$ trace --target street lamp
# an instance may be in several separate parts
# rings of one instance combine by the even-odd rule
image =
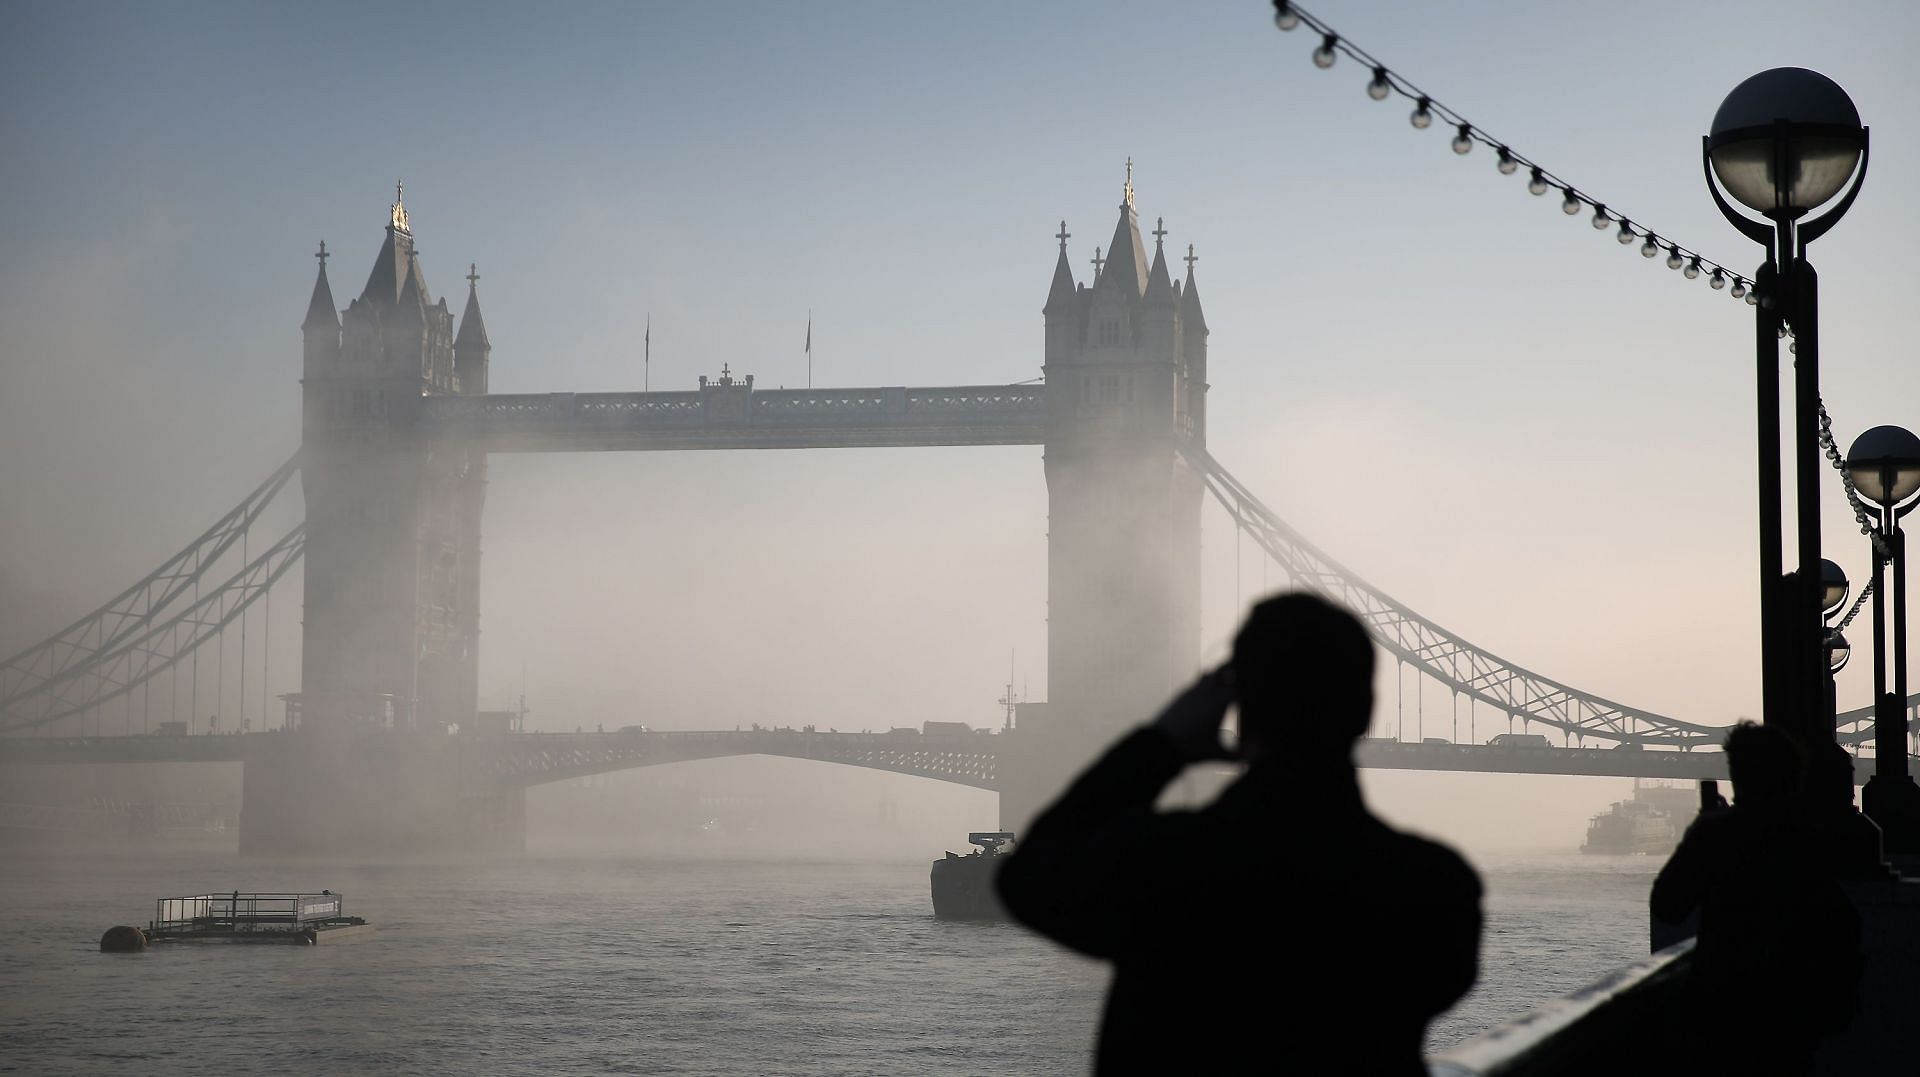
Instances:
[[[1821,576],[1822,590],[1821,605],[1823,617],[1829,620],[1845,601],[1850,591],[1850,582],[1841,566],[1829,559],[1823,558],[1821,564]]]
[[[1890,852],[1920,852],[1920,792],[1909,773],[1906,740],[1907,663],[1904,534],[1898,522],[1920,502],[1920,437],[1897,426],[1878,426],[1858,436],[1849,450],[1846,463],[1847,475],[1862,498],[1879,509],[1873,553],[1874,709],[1875,771],[1862,794],[1863,810],[1882,828],[1885,846]],[[1887,646],[1884,568],[1890,559],[1893,567],[1892,646]],[[1887,671],[1889,649],[1892,657],[1893,691],[1888,692]]]
[[[1766,249],[1767,259],[1755,275],[1756,342],[1763,703],[1764,721],[1795,731],[1811,749],[1832,741],[1832,726],[1822,722],[1825,669],[1818,485],[1820,471],[1817,306],[1817,276],[1804,257],[1806,245],[1833,227],[1855,199],[1866,172],[1868,137],[1851,100],[1833,80],[1802,68],[1777,68],[1752,76],[1734,89],[1722,103],[1703,142],[1703,166],[1712,198],[1732,225]],[[1783,580],[1779,338],[1788,326],[1796,335],[1794,440],[1797,571],[1792,581]],[[1735,200],[1766,218],[1757,221],[1734,209],[1720,186]],[[1838,197],[1832,208],[1813,220],[1802,218]]]
[[[1835,677],[1850,659],[1850,646],[1840,630],[1827,624],[1842,610],[1850,591],[1850,583],[1843,569],[1835,562],[1823,558],[1821,562],[1820,585],[1820,602],[1822,623],[1822,652],[1825,658],[1821,689],[1822,708],[1830,727],[1837,724],[1837,692]],[[1787,588],[1793,588],[1797,579],[1797,571],[1786,574]]]

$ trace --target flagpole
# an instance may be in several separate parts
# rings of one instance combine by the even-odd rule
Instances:
[[[808,385],[809,391],[813,386],[813,356],[811,344],[811,326],[812,316],[810,309],[806,338],[806,351],[808,366]]]
[[[645,347],[643,363],[643,392],[650,391],[650,311],[647,316],[645,336]]]

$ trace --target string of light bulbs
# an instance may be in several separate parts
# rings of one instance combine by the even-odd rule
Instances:
[[[1466,156],[1477,143],[1495,151],[1497,170],[1505,176],[1528,170],[1528,192],[1539,197],[1557,189],[1562,195],[1561,210],[1571,217],[1592,209],[1591,224],[1598,231],[1614,230],[1616,240],[1625,247],[1638,241],[1640,254],[1649,260],[1665,252],[1667,267],[1692,280],[1705,273],[1713,290],[1729,289],[1730,295],[1751,305],[1757,303],[1752,281],[1670,238],[1635,222],[1494,137],[1333,30],[1326,23],[1289,0],[1274,0],[1275,26],[1289,32],[1304,24],[1323,37],[1311,57],[1317,68],[1332,68],[1342,53],[1372,72],[1365,91],[1372,100],[1382,101],[1396,94],[1416,104],[1408,120],[1414,128],[1423,130],[1433,125],[1437,117],[1457,130],[1450,144],[1456,154]]]

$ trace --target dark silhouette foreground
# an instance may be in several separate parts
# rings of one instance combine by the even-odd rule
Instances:
[[[1098,1073],[1200,1073],[1425,1074],[1420,1052],[1426,1024],[1465,993],[1474,981],[1481,919],[1479,879],[1460,857],[1441,845],[1395,831],[1372,816],[1361,800],[1350,755],[1372,711],[1373,646],[1354,617],[1311,596],[1293,594],[1257,606],[1236,639],[1232,664],[1201,677],[1148,726],[1122,739],[1032,825],[997,879],[1003,901],[1017,919],[1069,947],[1115,964],[1095,1062]],[[1202,810],[1156,813],[1152,806],[1167,785],[1191,762],[1227,758],[1218,734],[1227,706],[1238,703],[1245,774]]]
[[[1654,883],[1649,908],[1655,919],[1676,924],[1698,911],[1699,929],[1683,1012],[1673,1015],[1687,1032],[1692,1065],[1712,1064],[1718,1072],[1762,1075],[1807,1073],[1820,1038],[1844,1028],[1856,1010],[1861,963],[1859,917],[1839,885],[1841,848],[1802,793],[1808,771],[1794,742],[1779,729],[1742,722],[1724,744],[1735,794],[1731,808],[1699,815]]]

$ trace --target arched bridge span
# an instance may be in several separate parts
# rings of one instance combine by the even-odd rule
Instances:
[[[462,741],[462,768],[476,786],[511,789],[642,767],[734,756],[761,755],[814,760],[917,776],[992,791],[999,791],[1000,736],[987,734],[845,733],[777,729],[727,732],[662,731],[601,734],[528,733],[453,739]]]

